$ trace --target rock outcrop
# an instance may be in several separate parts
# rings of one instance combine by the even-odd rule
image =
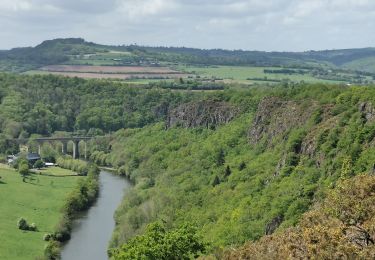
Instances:
[[[367,122],[373,122],[375,119],[375,109],[371,102],[363,102],[359,104],[359,110],[362,114],[362,116],[366,121]]]
[[[271,220],[266,226],[265,233],[265,235],[270,235],[274,233],[279,226],[280,226],[284,219],[282,215],[279,215]]]
[[[180,127],[188,128],[199,127],[216,128],[218,125],[227,123],[236,117],[239,111],[237,108],[226,102],[213,101],[209,101],[189,102],[191,103],[184,104],[174,109],[170,110],[167,117],[166,126],[168,128],[179,126]]]
[[[251,144],[256,144],[265,137],[268,144],[272,139],[273,137],[286,134],[290,129],[304,125],[311,117],[314,112],[318,107],[317,103],[312,101],[307,105],[294,101],[284,101],[277,97],[267,97],[260,102],[254,121],[248,133],[249,140]]]

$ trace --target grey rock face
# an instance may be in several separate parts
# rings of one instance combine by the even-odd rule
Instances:
[[[283,221],[283,216],[279,215],[271,220],[266,226],[265,233],[266,235],[270,235],[275,232],[278,227],[280,226]]]
[[[200,101],[198,102],[191,102],[180,106],[174,109],[169,111],[166,123],[166,127],[169,128],[179,126],[179,127],[190,128],[199,127],[216,128],[218,125],[227,123],[233,119],[238,113],[238,109],[228,103],[224,102],[212,101]]]
[[[366,121],[367,122],[371,122],[375,120],[375,109],[372,104],[371,102],[363,102],[359,104],[359,111],[362,113],[363,117]]]
[[[304,125],[318,106],[315,102],[311,102],[307,107],[295,101],[284,101],[276,97],[267,97],[260,102],[254,121],[248,133],[249,140],[251,144],[257,144],[264,136],[269,142],[273,137],[285,134],[292,128]]]

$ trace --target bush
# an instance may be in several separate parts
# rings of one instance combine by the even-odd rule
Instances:
[[[37,227],[35,223],[32,223],[29,227],[29,231],[37,231]]]
[[[18,165],[18,171],[23,178],[24,178],[28,175],[29,171],[29,166],[27,161],[22,160]]]
[[[26,220],[25,219],[21,217],[18,221],[17,224],[18,228],[22,230],[28,230],[28,226],[29,227]]]
[[[60,259],[61,255],[60,250],[60,243],[56,241],[52,240],[46,246],[44,251],[44,255],[46,259],[51,260],[55,260]]]
[[[43,238],[44,241],[50,241],[52,237],[52,235],[48,233],[44,235]]]
[[[43,168],[44,167],[44,163],[40,160],[38,160],[34,163],[33,167],[39,169]]]
[[[37,227],[35,223],[32,223],[30,226],[27,222],[26,219],[25,219],[22,217],[18,220],[17,225],[20,230],[35,231],[37,231]]]
[[[84,162],[87,177],[80,180],[76,187],[68,196],[62,209],[63,214],[64,214],[57,226],[56,225],[55,231],[50,237],[50,239],[61,242],[64,242],[70,239],[70,235],[72,227],[72,222],[77,213],[87,209],[93,204],[99,193],[99,186],[98,177],[100,170],[96,165]],[[72,160],[65,160],[64,163],[74,161]]]

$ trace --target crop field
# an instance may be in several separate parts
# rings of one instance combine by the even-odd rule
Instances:
[[[51,74],[72,77],[78,77],[90,79],[117,79],[124,80],[147,79],[171,79],[188,77],[190,75],[185,73],[165,67],[137,66],[99,66],[77,65],[52,65],[43,67],[38,70],[30,71],[26,74]]]
[[[188,78],[200,80],[213,80],[217,82],[230,83],[238,83],[247,85],[258,84],[277,84],[284,81],[314,83],[330,83],[335,84],[358,83],[358,76],[354,73],[334,72],[326,69],[321,75],[315,70],[272,67],[234,66],[207,66],[177,65],[165,64],[162,66],[119,66],[79,65],[51,65],[43,67],[37,70],[27,72],[27,74],[51,74],[72,77],[77,77],[91,79],[107,79],[122,80],[134,84],[140,84],[140,85],[162,80],[173,80],[181,78]],[[374,80],[370,77],[362,76],[361,80],[367,84],[371,84]],[[291,71],[291,73],[275,72],[274,71],[282,70]]]
[[[281,68],[275,67],[262,67],[240,66],[210,66],[206,67],[190,66],[179,66],[176,68],[186,73],[195,74],[205,78],[212,78],[221,79],[228,83],[235,82],[247,84],[250,84],[258,82],[278,82],[287,79],[291,81],[298,82],[303,81],[308,82],[312,82],[339,83],[339,81],[329,80],[324,80],[316,78],[308,74],[301,75],[299,74],[272,74],[264,73],[264,70],[277,70]]]
[[[37,71],[34,72],[34,74],[49,74],[65,76],[70,77],[77,77],[89,79],[118,79],[123,80],[144,79],[166,79],[177,78],[186,77],[186,74],[115,74],[93,73],[88,73],[66,72],[54,72],[40,73]]]
[[[51,65],[40,68],[41,71],[56,72],[66,72],[89,73],[98,73],[117,74],[115,73],[122,74],[180,74],[182,73],[171,69],[167,67],[154,67],[132,66],[96,66],[74,65]]]
[[[44,234],[52,232],[60,217],[60,210],[68,193],[73,189],[79,179],[84,177],[54,177],[32,174],[27,182],[23,182],[21,176],[14,170],[0,164],[0,259],[5,260],[25,260],[34,259],[38,256],[43,255],[44,246],[47,244],[43,239]],[[25,218],[29,224],[35,223],[39,231],[35,232],[18,230],[17,222],[20,217]],[[47,172],[58,175],[65,175],[74,174],[73,172],[59,168],[48,168]]]

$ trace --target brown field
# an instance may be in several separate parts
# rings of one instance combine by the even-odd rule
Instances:
[[[88,73],[111,74],[184,74],[179,71],[173,70],[167,67],[154,67],[132,66],[98,66],[76,65],[51,65],[40,68],[41,71],[56,72],[61,72]]]
[[[80,72],[66,72],[46,71],[42,71],[44,72],[48,72],[49,74],[65,76],[72,77],[77,77],[91,79],[121,79],[125,80],[134,79],[165,79],[176,78],[187,77],[188,75],[189,74],[177,73],[159,73],[161,74],[153,73],[148,73],[144,74],[138,73],[129,74],[122,73],[124,74],[116,73],[96,73],[88,72],[90,73]]]

